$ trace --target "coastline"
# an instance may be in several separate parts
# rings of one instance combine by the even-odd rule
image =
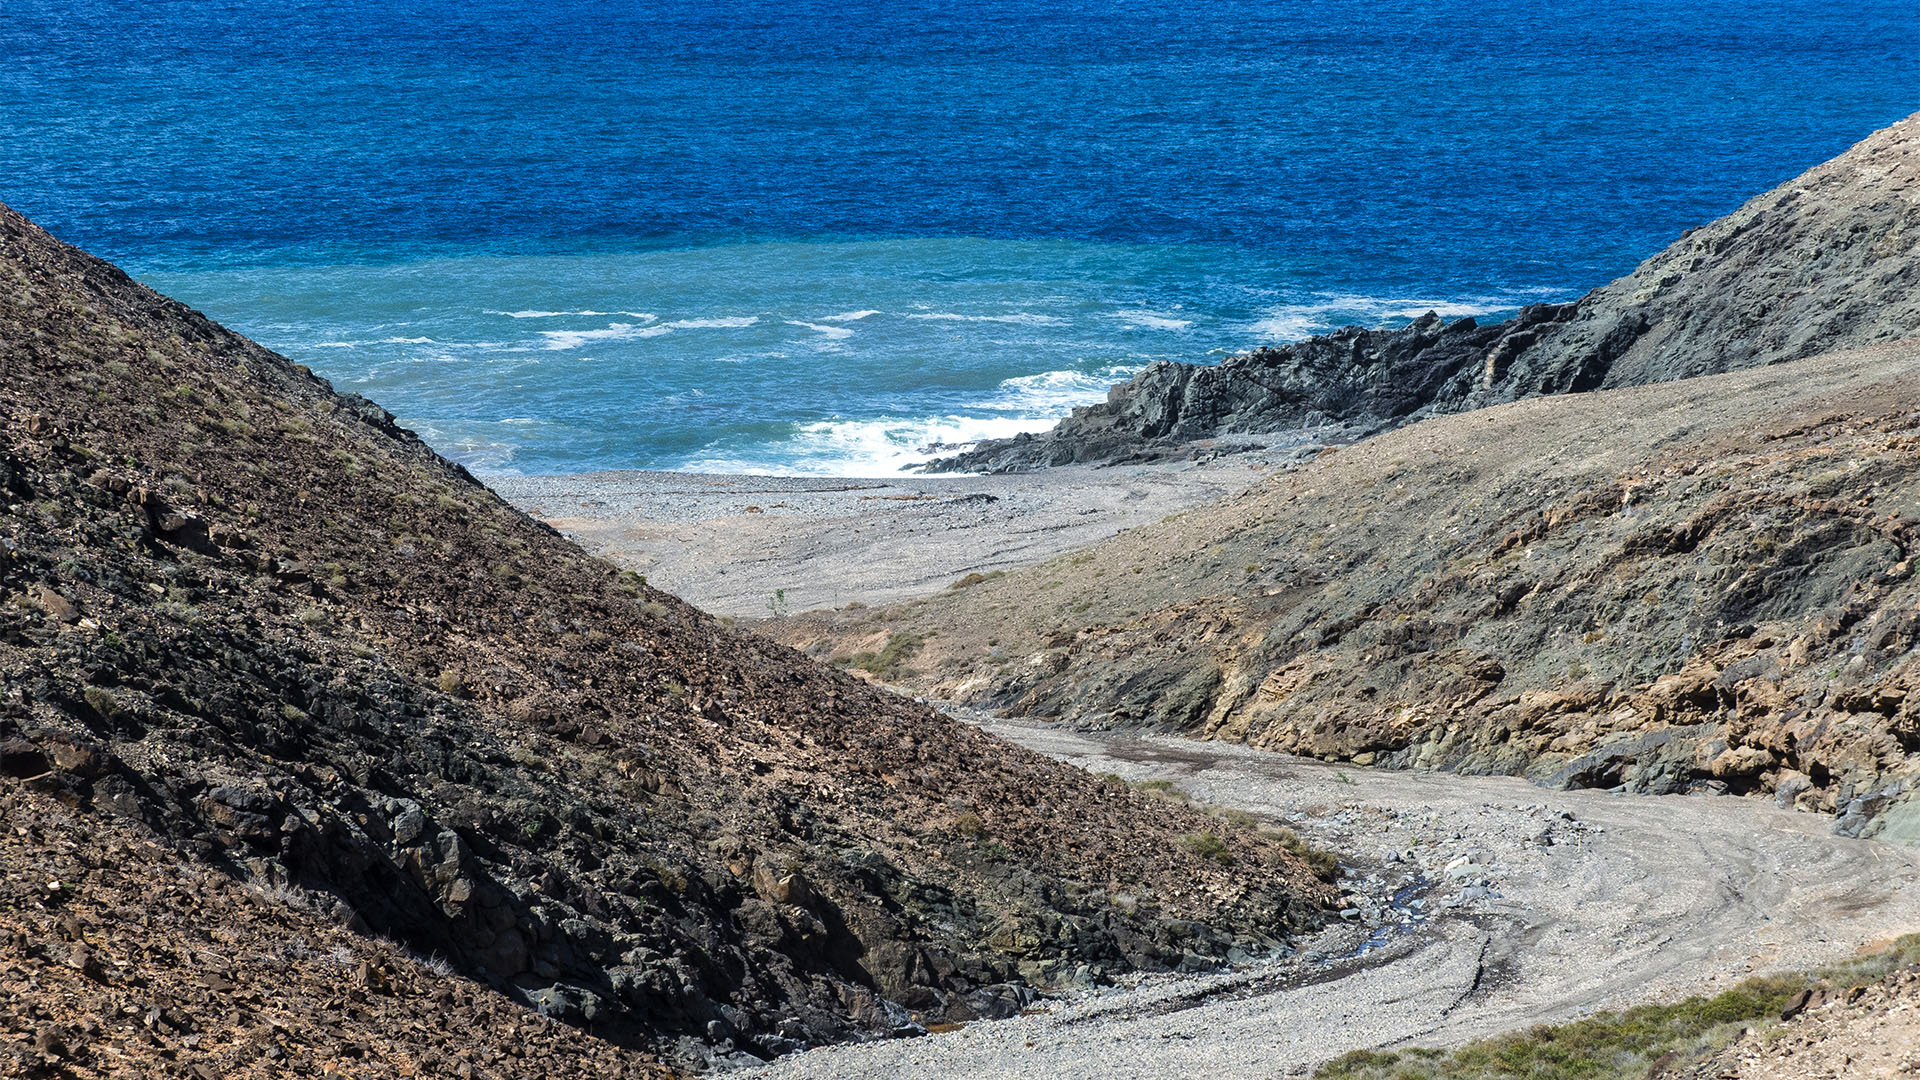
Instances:
[[[1289,446],[1202,460],[1113,467],[1066,466],[1033,473],[959,476],[809,477],[630,471],[541,476],[489,475],[480,479],[518,509],[551,525],[585,548],[646,576],[649,582],[715,614],[740,617],[895,601],[938,592],[969,574],[988,574],[1036,564],[1190,508],[1239,493],[1318,449]]]

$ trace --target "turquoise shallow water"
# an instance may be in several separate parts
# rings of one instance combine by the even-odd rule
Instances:
[[[1909,0],[1398,2],[1225,0],[1176,8],[1131,0],[1067,0],[1045,5],[943,0],[918,5],[758,0],[380,2],[15,0],[0,21],[0,199],[222,320],[382,403],[475,469],[544,472],[623,467],[858,473],[889,471],[918,460],[926,443],[1039,427],[1155,358],[1200,360],[1346,323],[1502,311],[1535,299],[1571,297],[1920,104],[1920,13]]]
[[[890,473],[925,458],[922,447],[1039,428],[1155,359],[1207,360],[1264,340],[1287,340],[1334,325],[1408,318],[1434,307],[1451,316],[1510,308],[1522,296],[1374,297],[1290,293],[1256,284],[1277,276],[1253,254],[1198,246],[938,238],[831,242],[782,241],[565,256],[448,256],[380,264],[302,264],[149,274],[149,282],[172,294],[218,298],[216,312],[332,376],[339,387],[392,403],[435,445],[481,470],[575,471],[609,466],[855,474]]]

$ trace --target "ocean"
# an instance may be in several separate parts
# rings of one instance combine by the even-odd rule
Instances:
[[[1699,225],[1920,106],[1920,11],[1908,0],[1684,2],[1149,2],[693,3],[144,2],[13,0],[0,18],[0,198],[55,232],[395,412],[439,449],[480,472],[563,473],[622,467],[856,475],[894,472],[925,459],[928,445],[1041,428],[1156,359],[1203,361],[1346,324],[1389,325],[1422,314],[1497,316],[1529,301],[1575,298]]]

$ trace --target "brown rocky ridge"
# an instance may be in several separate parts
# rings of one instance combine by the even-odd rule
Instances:
[[[1017,749],[769,641],[740,634],[582,551],[503,502],[369,404],[165,298],[0,208],[0,790],[10,809],[0,937],[7,1052],[79,1076],[203,1061],[223,1075],[272,1067],[246,1055],[293,1055],[317,1068],[350,1045],[398,1055],[444,1054],[436,1030],[499,1019],[517,1001],[547,1066],[492,1062],[508,1039],[476,1034],[468,1064],[497,1075],[597,1071],[612,1047],[698,1065],[1020,1010],[1040,988],[1131,970],[1195,969],[1276,948],[1316,919],[1325,888],[1275,841]],[[208,1005],[190,981],[205,967],[252,995],[239,1006]],[[447,972],[434,991],[400,948]],[[534,1013],[586,1028],[592,1040],[544,1026]],[[271,903],[247,908],[242,882]]]
[[[1753,370],[1585,395],[1538,398],[1411,425],[1323,455],[1248,492],[1030,569],[888,608],[807,614],[769,627],[779,637],[825,657],[876,656],[887,642],[915,644],[894,681],[974,705],[1095,725],[1146,725],[1356,764],[1525,775],[1547,783],[1661,793],[1698,791],[1764,794],[1786,805],[1836,815],[1843,832],[1920,840],[1920,588],[1912,565],[1920,507],[1920,341],[1908,340]]]
[[[1142,460],[1193,454],[1200,444],[1230,448],[1237,443],[1340,443],[1420,419],[1533,396],[1632,386],[1786,362],[1836,350],[1920,333],[1920,113],[1870,135],[1845,153],[1747,202],[1735,212],[1686,234],[1627,275],[1568,304],[1533,304],[1505,322],[1483,326],[1471,317],[1448,324],[1433,312],[1399,329],[1348,328],[1300,343],[1257,349],[1211,366],[1161,362],[1112,390],[1106,402],[1080,409],[1047,433],[984,442],[930,467],[937,471],[1021,471],[1073,462]]]

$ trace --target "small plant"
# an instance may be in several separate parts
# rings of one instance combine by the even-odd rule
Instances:
[[[1189,796],[1177,789],[1173,781],[1167,780],[1147,780],[1136,782],[1132,785],[1135,789],[1148,796],[1183,803],[1191,801]]]
[[[1357,783],[1343,770],[1336,770],[1335,775],[1336,782],[1346,785],[1353,786]]]
[[[308,896],[298,888],[279,882],[258,882],[249,886],[250,890],[262,900],[278,905],[295,909],[305,909],[308,905]]]
[[[957,817],[954,824],[954,830],[964,837],[972,839],[978,839],[986,835],[986,830],[983,822],[976,814],[969,812],[964,812]]]
[[[789,607],[785,588],[777,588],[767,603],[767,608],[774,618],[784,617]]]
[[[655,861],[648,864],[662,886],[670,893],[676,895],[684,894],[688,887],[689,880],[686,874],[661,862]]]
[[[1180,839],[1181,846],[1191,854],[1214,861],[1225,866],[1231,866],[1234,862],[1234,858],[1226,843],[1216,834],[1209,832],[1200,832],[1183,835]]]
[[[891,679],[918,652],[924,643],[924,637],[918,634],[896,632],[890,633],[884,646],[877,652],[864,652],[853,655],[844,661],[845,666],[864,670],[881,679]]]
[[[1334,852],[1309,843],[1290,830],[1276,825],[1262,824],[1258,831],[1263,835],[1278,842],[1287,852],[1303,861],[1316,878],[1330,883],[1335,881],[1341,876],[1342,870],[1338,857]]]
[[[83,690],[82,695],[86,703],[104,718],[112,719],[120,715],[123,709],[115,694],[101,687],[89,686]]]
[[[426,957],[410,953],[409,955],[424,971],[438,978],[444,979],[453,977],[458,971],[449,959],[436,952]]]
[[[1565,1025],[1544,1025],[1468,1044],[1456,1050],[1358,1051],[1328,1063],[1315,1073],[1316,1080],[1569,1080],[1638,1080],[1649,1075],[1656,1062],[1664,1060],[1670,1066],[1699,1059],[1739,1034],[1746,1025],[1776,1020],[1787,1000],[1807,983],[1805,977],[1754,978],[1711,998],[1695,996],[1670,1005],[1645,1005],[1617,1012],[1604,1012]]]
[[[1262,819],[1257,815],[1247,811],[1229,807],[1216,807],[1208,811],[1212,816],[1244,829],[1257,829],[1262,823]]]

